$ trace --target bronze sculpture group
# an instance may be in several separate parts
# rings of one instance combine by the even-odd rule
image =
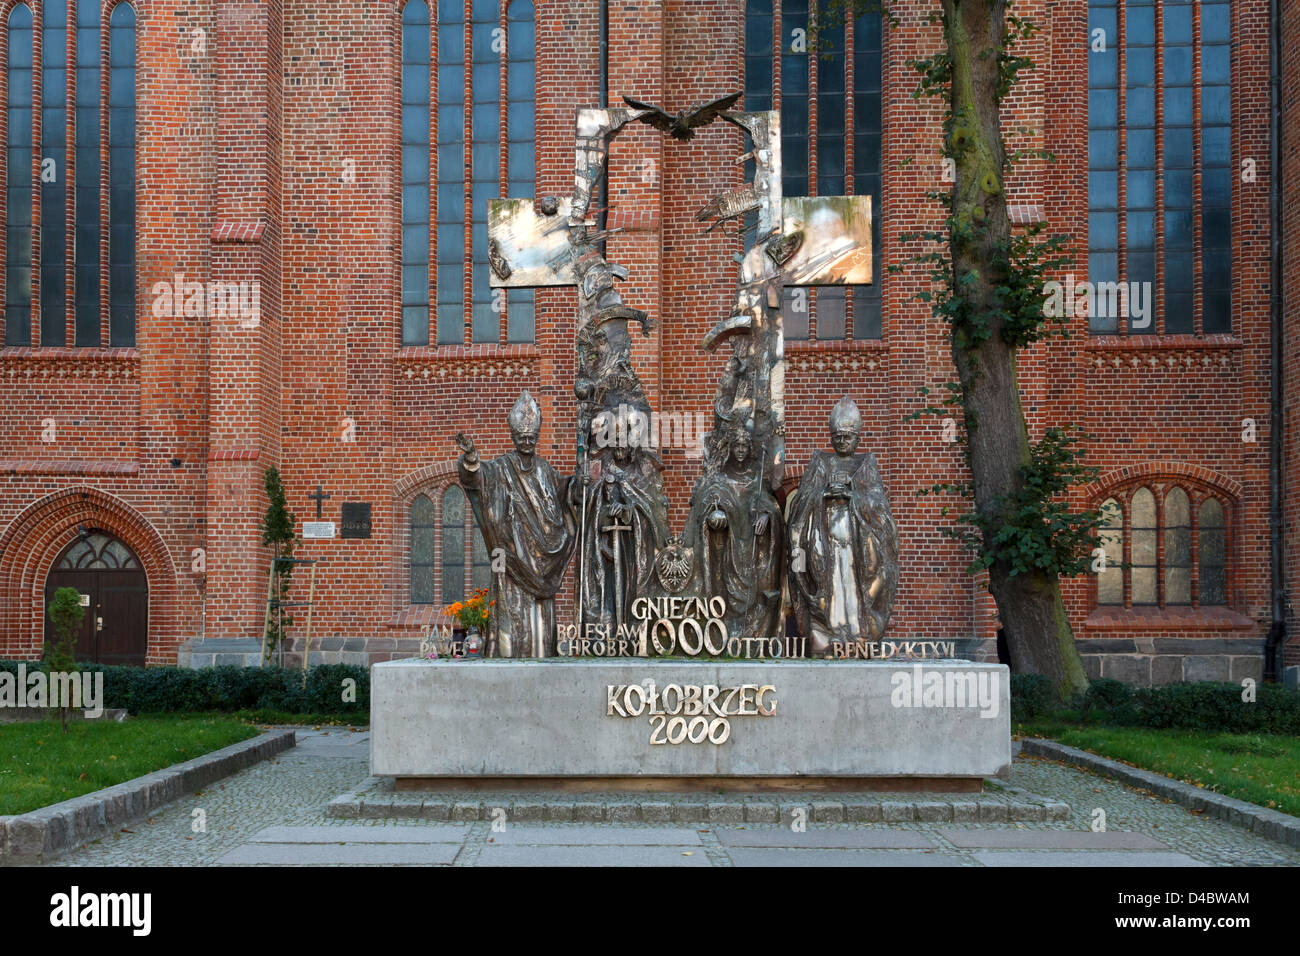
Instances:
[[[830,414],[831,451],[816,451],[783,512],[756,467],[750,425],[739,425],[718,437],[713,460],[695,484],[685,537],[670,538],[658,464],[649,450],[620,442],[599,450],[586,470],[561,478],[535,450],[540,424],[538,407],[526,390],[509,416],[514,449],[491,461],[482,461],[473,442],[461,436],[458,472],[490,554],[503,557],[503,570],[493,574],[491,594],[496,609],[487,643],[487,657],[546,657],[556,655],[555,598],[575,549],[579,552],[577,626],[615,637],[633,625],[632,606],[635,597],[669,592],[724,599],[726,632],[742,639],[780,637],[787,604],[812,656],[827,656],[835,642],[878,641],[885,631],[898,578],[898,536],[874,455],[857,451],[862,421],[855,402],[845,396]],[[677,580],[665,580],[664,560],[677,557]]]
[[[831,451],[816,452],[783,510],[778,502],[785,466],[783,288],[789,284],[861,282],[864,251],[869,276],[869,206],[858,197],[820,197],[782,201],[779,114],[730,112],[738,94],[674,116],[629,100],[630,109],[579,109],[576,127],[576,173],[573,199],[499,200],[488,205],[493,286],[576,285],[578,293],[577,370],[577,467],[562,479],[536,451],[542,413],[525,390],[509,416],[514,450],[485,463],[471,441],[458,434],[459,475],[494,563],[492,598],[497,602],[487,646],[488,656],[543,657],[556,654],[555,598],[573,554],[577,559],[574,624],[581,635],[632,636],[635,598],[669,594],[697,597],[719,608],[729,638],[780,638],[789,611],[812,656],[827,656],[836,642],[877,641],[886,629],[898,578],[898,536],[874,455],[857,452],[863,422],[855,402],[844,397],[830,414]],[[745,130],[753,145],[754,180],[712,201],[697,218],[719,222],[754,213],[756,238],[741,264],[736,304],[702,342],[709,351],[726,341],[732,348],[713,404],[713,428],[704,439],[704,460],[683,534],[670,534],[659,458],[645,439],[652,412],[630,358],[629,319],[648,335],[648,314],[624,304],[613,282],[628,272],[604,259],[602,235],[587,224],[594,186],[605,173],[609,142],[628,122],[643,121],[681,140],[718,117]]]

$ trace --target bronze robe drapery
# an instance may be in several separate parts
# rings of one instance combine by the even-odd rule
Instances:
[[[576,523],[565,498],[566,484],[545,460],[534,456],[531,468],[525,469],[519,453],[513,450],[472,470],[459,466],[460,482],[470,501],[490,557],[496,556],[498,547],[504,552],[505,571],[492,574],[491,597],[495,602],[489,636],[488,656],[513,657],[546,657],[555,655],[556,637],[554,600],[575,547]]]
[[[788,564],[789,592],[800,633],[808,637],[812,654],[826,654],[831,641],[879,640],[887,625],[898,578],[898,534],[873,454],[863,453],[844,460],[832,452],[816,451],[788,505],[787,534],[791,551]],[[848,499],[825,497],[833,480],[846,481],[849,487]],[[845,607],[856,620],[856,628],[845,623]]]
[[[595,639],[598,635],[586,625],[602,625],[605,638],[618,639],[616,624],[620,616],[629,631],[639,631],[639,623],[632,619],[632,602],[637,595],[647,593],[656,553],[666,540],[667,509],[658,472],[650,461],[641,458],[623,468],[609,460],[602,462],[600,474],[592,478],[586,489],[586,520],[581,567],[581,614],[578,637]],[[624,513],[616,520],[611,519],[609,509],[614,501],[624,505]],[[615,573],[613,533],[619,534],[618,552],[619,574]],[[613,532],[603,530],[613,524],[627,526],[630,530]],[[622,589],[616,596],[616,586]]]
[[[692,509],[688,519],[688,533],[696,556],[701,592],[706,596],[722,596],[727,604],[725,614],[730,638],[778,638],[781,607],[781,563],[784,549],[783,520],[776,500],[767,487],[753,478],[736,478],[723,471],[701,477],[692,495]],[[715,507],[726,516],[727,526],[719,531],[708,528],[707,520]],[[754,521],[761,515],[768,516],[767,528],[762,535],[754,535]]]

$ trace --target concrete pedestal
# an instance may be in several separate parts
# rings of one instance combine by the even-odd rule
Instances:
[[[900,662],[822,661],[702,662],[623,658],[611,660],[486,660],[467,662],[404,660],[373,665],[371,692],[371,773],[408,783],[462,778],[574,782],[589,778],[645,779],[649,788],[662,789],[671,779],[791,782],[850,778],[858,787],[877,780],[895,789],[908,778],[927,778],[927,790],[946,779],[961,788],[1006,769],[1011,761],[1008,670],[1005,666],[958,661]]]

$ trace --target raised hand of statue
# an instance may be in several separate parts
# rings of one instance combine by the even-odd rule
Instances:
[[[716,508],[706,517],[706,523],[711,530],[720,531],[727,527],[727,519],[726,514],[720,509]]]
[[[472,468],[479,462],[479,454],[472,440],[465,436],[463,432],[458,432],[455,437],[455,441],[462,453],[462,459],[467,467]]]
[[[757,536],[763,536],[767,531],[769,523],[769,516],[765,513],[761,513],[756,518],[753,525],[754,534]]]

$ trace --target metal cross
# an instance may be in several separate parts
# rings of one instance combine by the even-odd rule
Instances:
[[[309,500],[315,500],[316,504],[316,521],[322,520],[322,502],[332,497],[330,493],[323,493],[322,484],[318,483],[314,494],[308,495]]]
[[[612,543],[614,582],[614,604],[617,632],[621,631],[623,623],[623,589],[620,540],[622,532],[634,530],[631,525],[621,524],[618,518],[610,517],[610,524],[599,530],[612,535]]]

